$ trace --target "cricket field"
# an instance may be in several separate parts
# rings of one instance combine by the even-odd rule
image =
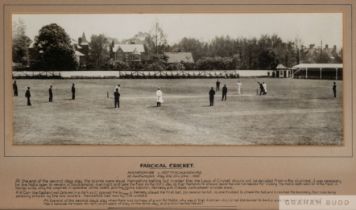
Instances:
[[[117,79],[39,80],[24,79],[17,81],[19,89],[19,96],[13,98],[14,110],[14,144],[136,144],[145,145],[156,144],[171,145],[175,144],[188,145],[341,145],[343,141],[342,81],[337,81],[337,95],[335,99],[332,92],[332,80],[309,80],[260,78],[242,78],[242,95],[237,95],[236,83],[238,79],[220,79],[222,87],[225,83],[228,88],[227,101],[221,102],[221,90],[215,94],[215,106],[210,107],[208,93],[210,87],[215,87],[215,79],[153,79],[121,80]],[[113,90],[117,84],[121,84],[120,110],[114,110]],[[256,95],[256,90],[258,86],[257,81],[266,82],[268,86],[268,94],[263,96]],[[156,99],[155,92],[158,87],[162,89],[164,101],[162,107],[156,107]],[[32,106],[26,106],[25,90],[27,86],[31,86]],[[48,87],[53,84],[53,103],[48,103]],[[71,100],[71,84],[76,83],[76,100]]]

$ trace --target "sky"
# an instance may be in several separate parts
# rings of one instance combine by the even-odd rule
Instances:
[[[267,34],[269,35],[276,34],[281,37],[284,41],[294,41],[296,38],[301,40],[303,45],[315,44],[319,46],[321,42],[330,46],[342,47],[342,13],[243,13],[221,14],[14,14],[12,22],[22,19],[26,26],[26,34],[33,40],[42,26],[52,23],[56,23],[65,29],[71,38],[76,40],[84,32],[89,41],[92,34],[104,34],[109,37],[115,38],[119,40],[127,39],[132,37],[139,32],[150,32],[157,21],[167,36],[167,40],[170,45],[178,42],[184,37],[196,38],[207,42],[218,36],[229,36],[232,38],[250,38],[254,37],[258,38],[262,35]]]

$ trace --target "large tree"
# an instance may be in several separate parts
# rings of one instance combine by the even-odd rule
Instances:
[[[76,69],[78,64],[75,58],[74,50],[69,37],[63,28],[58,25],[54,23],[45,26],[40,29],[39,34],[35,39],[34,47],[37,59],[36,67],[41,69],[52,70],[71,70]]]
[[[209,46],[209,50],[210,56],[233,57],[232,56],[237,53],[236,50],[236,41],[232,39],[228,36],[219,36],[221,37],[216,37],[210,42]]]
[[[90,51],[89,49],[90,60],[95,67],[98,68],[99,68],[105,65],[108,61],[110,57],[109,50],[110,44],[108,39],[105,35],[101,34],[99,35],[93,35],[91,36],[91,40],[89,46]],[[114,43],[113,41],[111,44],[112,46],[110,47],[113,47]]]
[[[195,61],[199,60],[200,58],[208,56],[207,55],[207,44],[202,42],[197,39],[193,38],[188,38],[184,37],[180,42],[172,47],[174,50],[175,51],[191,52]]]
[[[274,54],[273,50],[263,49],[258,55],[258,65],[259,69],[276,69],[274,68],[278,65],[275,53]]]
[[[153,52],[158,55],[158,54],[162,54],[165,50],[167,46],[167,36],[164,32],[162,28],[160,26],[158,22],[156,22],[152,28],[150,32],[150,35],[146,38],[146,42],[152,44],[154,44],[154,48],[148,49],[152,52]]]
[[[29,47],[32,41],[31,40],[25,33],[26,28],[25,25],[21,19],[19,21],[15,21],[13,25],[13,29],[12,40],[13,41],[12,46],[12,58],[13,62],[18,63],[20,63],[24,65],[28,65],[29,53]]]

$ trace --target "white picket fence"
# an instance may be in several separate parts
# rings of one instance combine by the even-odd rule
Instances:
[[[136,78],[144,77],[151,78],[178,77],[182,78],[187,77],[191,78],[198,77],[214,78],[217,77],[267,77],[272,76],[273,70],[205,70],[175,71],[170,71],[165,71],[13,71],[12,73],[14,78],[29,78],[33,77],[54,78],[68,78],[72,79],[79,78],[129,78],[127,77]]]

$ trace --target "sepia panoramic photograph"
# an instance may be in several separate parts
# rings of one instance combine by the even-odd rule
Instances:
[[[12,72],[13,112],[13,144],[18,145],[217,145],[343,145],[343,27],[342,13],[226,13],[222,14],[199,13],[183,14],[12,14]]]

